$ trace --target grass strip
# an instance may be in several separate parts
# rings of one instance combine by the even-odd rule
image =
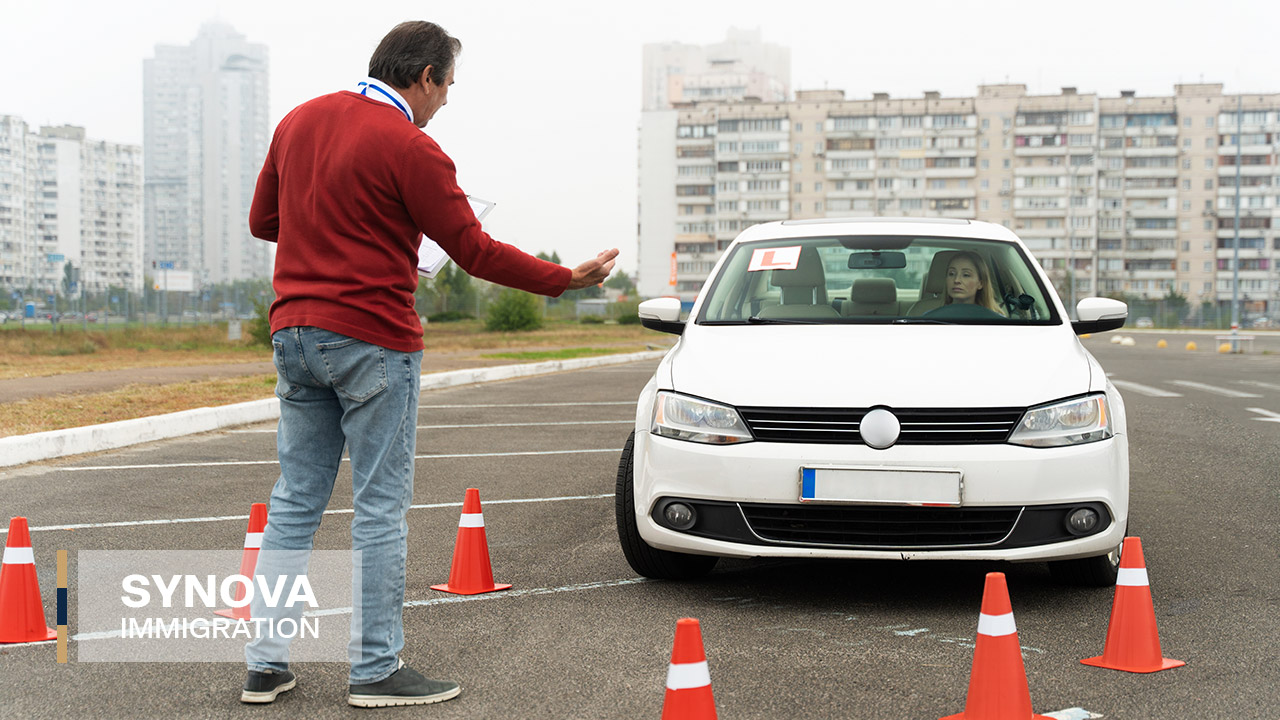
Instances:
[[[613,347],[609,348],[587,347],[565,348],[541,351],[529,351],[494,353],[481,355],[482,358],[534,361],[568,359],[644,351],[645,346],[635,346],[633,347]]]
[[[85,426],[151,416],[209,406],[219,406],[271,397],[277,376],[273,373],[224,379],[163,385],[130,385],[108,392],[33,398],[6,404],[0,418],[0,437]]]

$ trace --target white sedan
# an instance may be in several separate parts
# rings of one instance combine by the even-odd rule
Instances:
[[[660,298],[640,304],[640,319],[649,328],[681,335],[639,397],[634,428],[619,462],[615,512],[621,545],[632,568],[650,578],[691,578],[710,571],[719,557],[772,557],[1048,561],[1055,576],[1068,583],[1113,585],[1128,517],[1129,479],[1125,410],[1120,395],[1076,335],[1119,328],[1128,314],[1124,303],[1104,298],[1084,298],[1072,323],[1049,278],[1016,235],[1000,225],[959,220],[868,219],[787,221],[754,226],[736,238],[717,263],[685,322],[678,299]]]

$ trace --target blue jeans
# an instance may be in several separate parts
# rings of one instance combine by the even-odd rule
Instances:
[[[260,558],[273,558],[272,551],[305,551],[301,553],[277,553],[275,557],[303,557],[301,566],[257,569],[273,584],[271,572],[288,575],[305,571],[305,559],[331,495],[345,444],[348,448],[352,470],[354,517],[351,524],[353,559],[353,611],[348,649],[351,685],[381,681],[398,669],[398,654],[404,646],[402,618],[407,550],[407,510],[412,500],[417,413],[420,390],[421,352],[402,353],[314,327],[290,327],[274,333],[272,339],[281,411],[277,439],[281,474],[272,491]],[[249,670],[285,670],[289,664],[287,640],[256,638],[245,647]],[[251,608],[254,617],[265,617],[257,595]]]

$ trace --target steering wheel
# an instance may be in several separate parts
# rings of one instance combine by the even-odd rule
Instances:
[[[939,319],[971,319],[980,320],[999,319],[1003,320],[1007,318],[999,313],[978,304],[958,303],[943,305],[924,313],[921,317]]]

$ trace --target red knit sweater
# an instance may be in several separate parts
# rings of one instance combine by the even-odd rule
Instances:
[[[396,107],[350,92],[338,92],[303,103],[279,123],[257,183],[249,218],[250,229],[255,237],[278,243],[274,275],[275,300],[270,311],[271,331],[294,326],[316,326],[398,351],[411,352],[423,349],[422,329],[414,307],[419,232],[435,240],[462,269],[472,275],[499,284],[549,296],[560,296],[572,277],[571,269],[538,259],[490,237],[481,227],[456,181],[455,166],[435,142],[405,118]]]

